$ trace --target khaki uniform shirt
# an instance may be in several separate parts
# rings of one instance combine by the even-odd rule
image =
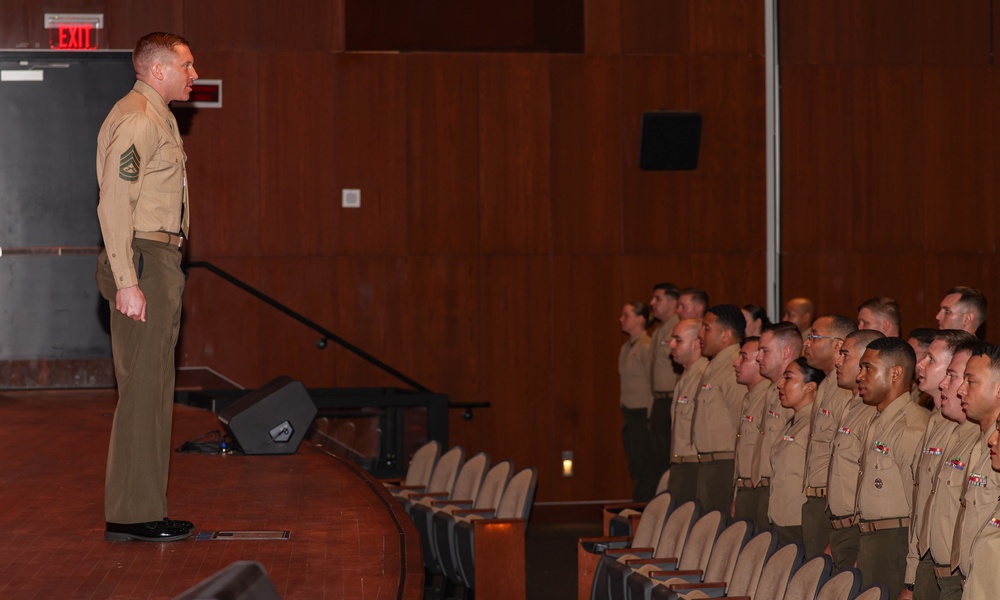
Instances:
[[[648,409],[652,405],[653,397],[649,373],[651,368],[651,338],[644,332],[633,337],[622,346],[619,357],[618,366],[620,381],[620,405],[629,409]]]
[[[966,600],[994,600],[1000,590],[1000,502],[994,508],[992,514],[985,517],[980,524],[980,528],[973,542],[971,553],[969,577],[966,582],[962,598]]]
[[[876,412],[876,408],[864,404],[860,396],[854,395],[849,402],[833,441],[828,482],[828,502],[832,516],[842,518],[855,515],[858,477],[868,427]]]
[[[739,423],[742,400],[748,391],[746,386],[737,382],[733,363],[740,350],[739,344],[732,344],[721,351],[710,360],[702,379],[702,383],[695,400],[695,411],[693,425],[693,441],[698,453],[734,452],[737,429]]]
[[[676,315],[661,325],[652,333],[652,355],[653,359],[652,374],[652,384],[654,392],[673,392],[679,378],[680,367],[670,358],[671,350],[669,345],[673,328],[680,321]]]
[[[927,537],[926,543],[922,534],[918,551],[923,552],[925,548],[929,548],[935,564],[946,565],[950,563],[953,543],[962,493],[968,470],[968,463],[972,448],[978,441],[980,436],[980,428],[975,422],[967,421],[952,430],[952,435],[945,447],[944,457],[938,470],[932,478],[932,489],[927,521],[920,526]]]
[[[915,469],[912,518],[909,531],[910,543],[907,559],[905,582],[911,583],[915,582],[917,566],[921,558],[929,549],[928,544],[929,536],[926,528],[931,508],[930,504],[933,490],[932,479],[945,459],[945,448],[958,424],[945,418],[941,413],[940,408],[936,408],[930,414],[927,427],[917,447],[917,452],[914,457]]]
[[[100,198],[97,210],[107,254],[116,285],[119,289],[138,285],[131,246],[134,231],[149,232],[187,233],[188,219],[185,163],[186,159],[176,121],[161,96],[147,84],[137,81],[132,90],[111,109],[98,133],[97,172],[100,189]]]
[[[972,447],[967,475],[964,485],[963,498],[963,507],[960,511],[953,541],[952,567],[958,566],[966,577],[970,573],[971,551],[973,542],[982,525],[994,508],[998,500],[998,488],[997,480],[1000,475],[992,470],[989,449],[987,441],[995,428],[989,427],[985,433],[981,433],[977,441]]]
[[[752,480],[752,467],[753,457],[762,437],[761,427],[769,382],[765,380],[759,383],[747,393],[743,402],[735,449],[735,467],[734,478],[750,479],[756,486],[757,482]]]
[[[751,468],[751,478],[755,483],[760,482],[762,478],[770,478],[773,473],[770,458],[771,449],[780,435],[782,430],[793,416],[795,412],[781,406],[776,383],[771,383],[767,388],[761,428],[761,437],[753,458]]]
[[[835,373],[825,377],[818,387],[807,455],[805,486],[820,488],[827,487],[832,446],[841,419],[852,396],[851,391],[838,387]]]
[[[912,401],[910,394],[906,392],[895,399],[880,413],[876,412],[868,429],[862,461],[858,492],[858,512],[861,519],[867,521],[907,517],[911,516],[914,478],[913,459],[930,414]]]
[[[795,412],[793,417],[782,430],[770,452],[770,459],[774,472],[770,482],[768,510],[768,515],[771,522],[780,526],[801,526],[801,510],[806,501],[804,485],[806,454],[810,429],[814,411],[812,403]]]
[[[691,457],[697,454],[691,437],[694,412],[694,399],[700,386],[702,376],[708,365],[708,361],[706,357],[701,357],[684,370],[675,389],[671,407],[672,419],[671,452],[671,462],[680,462],[680,457]]]

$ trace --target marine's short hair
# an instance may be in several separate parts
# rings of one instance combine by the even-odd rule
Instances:
[[[858,330],[856,323],[851,319],[845,316],[837,314],[831,314],[829,315],[824,315],[824,317],[831,319],[831,336],[838,338],[845,339],[848,334]]]
[[[679,291],[678,297],[685,295],[691,296],[694,301],[704,307],[708,307],[709,297],[706,291],[696,287],[687,287],[680,290]]]
[[[653,286],[653,291],[662,290],[666,296],[669,296],[675,299],[679,299],[679,288],[675,285],[671,283],[664,282],[662,283],[658,283]]]
[[[939,340],[945,342],[951,353],[954,353],[958,347],[964,343],[969,342],[977,341],[976,336],[964,330],[948,329],[936,331],[933,338],[936,342]]]
[[[971,353],[971,357],[984,356],[989,357],[990,363],[990,369],[993,375],[994,379],[1000,378],[1000,345],[996,345],[983,343],[973,346]]]
[[[882,332],[875,330],[857,330],[845,336],[845,340],[854,340],[856,344],[862,348],[867,348],[871,342],[877,339],[882,339],[886,337]]]
[[[737,340],[742,340],[745,331],[746,325],[745,317],[738,306],[730,304],[723,304],[710,307],[706,312],[716,315],[718,324],[733,331]]]
[[[912,330],[907,337],[907,339],[916,339],[922,349],[926,349],[935,338],[939,330],[931,328],[920,327]]]
[[[901,310],[899,304],[893,299],[889,297],[874,297],[867,300],[858,306],[858,311],[866,308],[883,318],[887,319],[894,324],[897,329],[901,330]]]
[[[138,40],[132,54],[133,66],[137,74],[144,74],[150,64],[156,60],[160,59],[164,52],[173,52],[174,47],[180,45],[190,47],[189,41],[177,34],[162,32],[154,32],[146,35]]]
[[[976,316],[975,328],[978,328],[986,319],[988,304],[985,294],[977,288],[966,286],[957,286],[948,290],[946,295],[959,294],[960,296],[958,303],[964,306]]]
[[[786,321],[781,321],[762,328],[761,335],[762,337],[765,333],[769,333],[783,346],[791,347],[793,356],[799,356],[802,352],[803,342],[801,333],[794,324]]]
[[[906,340],[896,337],[884,337],[879,339],[874,340],[868,344],[867,350],[878,351],[881,359],[889,366],[898,366],[902,367],[904,376],[907,381],[912,381],[916,362],[916,355],[913,349]]]

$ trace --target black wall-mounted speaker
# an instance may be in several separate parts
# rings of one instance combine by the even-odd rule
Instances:
[[[640,169],[648,171],[671,170],[693,170],[697,168],[699,155],[702,120],[702,115],[696,112],[682,111],[655,111],[643,113],[639,162]]]

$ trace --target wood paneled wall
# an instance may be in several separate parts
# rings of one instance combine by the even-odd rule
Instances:
[[[919,326],[936,326],[934,318],[946,289],[960,284],[980,287],[992,302],[987,327],[995,341],[1000,317],[1000,288],[992,275],[999,265],[995,238],[1000,226],[997,204],[998,122],[995,109],[999,82],[994,62],[997,9],[991,0],[974,0],[957,4],[938,0],[816,3],[808,0],[784,0],[781,5],[782,119],[783,286],[787,294],[815,297],[821,312],[839,312],[855,318],[857,305],[872,295],[893,296],[902,306],[904,331]]]
[[[652,284],[662,280],[705,287],[716,302],[765,301],[763,0],[588,0],[584,5],[585,53],[344,53],[351,31],[344,2],[229,0],[140,3],[123,0],[63,2],[65,11],[105,13],[111,47],[129,47],[148,30],[176,30],[191,40],[200,76],[225,80],[225,108],[199,111],[185,120],[192,198],[191,259],[211,261],[456,401],[491,401],[468,422],[453,414],[452,442],[539,469],[539,501],[585,500],[627,497],[631,488],[620,443],[616,359],[623,337],[616,321],[624,301],[649,299]],[[180,364],[207,365],[249,387],[285,373],[311,386],[379,386],[397,382],[336,347],[316,350],[316,335],[202,270],[192,270],[187,284]],[[696,172],[652,173],[637,170],[641,112],[658,109],[698,110],[705,114],[700,166]],[[1,0],[0,46],[48,39],[39,27],[46,4],[38,0]],[[341,188],[361,188],[361,209],[340,208]],[[575,451],[576,476],[558,475],[562,450]]]

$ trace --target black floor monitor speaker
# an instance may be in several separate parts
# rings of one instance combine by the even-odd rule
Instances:
[[[176,597],[172,600],[281,600],[279,595],[261,563],[256,561],[239,561],[234,563]]]
[[[285,376],[280,376],[228,406],[219,413],[219,419],[226,427],[233,439],[244,453],[249,455],[266,454],[294,454],[317,414],[317,408],[302,383]]]
[[[640,169],[648,171],[665,170],[693,170],[697,168],[699,155],[702,120],[702,115],[696,112],[680,111],[656,111],[643,113],[639,163]]]

